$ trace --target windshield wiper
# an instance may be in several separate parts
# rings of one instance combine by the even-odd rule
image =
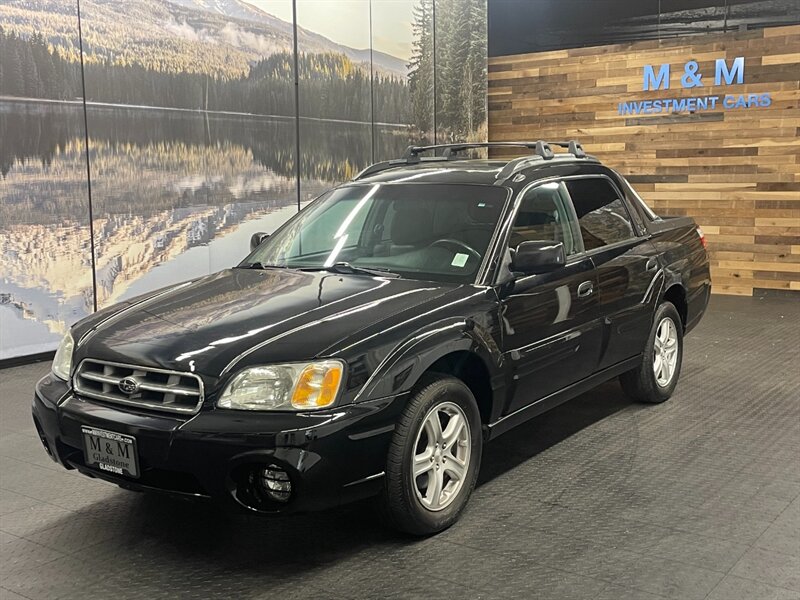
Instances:
[[[235,268],[250,269],[257,269],[261,270],[265,269],[274,268],[286,269],[288,267],[284,265],[280,265],[264,264],[260,262],[253,262],[251,263],[241,264],[236,266]]]
[[[300,268],[301,270],[312,271],[327,271],[342,274],[359,274],[397,278],[401,276],[384,268],[370,268],[355,266],[347,262],[337,262],[328,266]]]

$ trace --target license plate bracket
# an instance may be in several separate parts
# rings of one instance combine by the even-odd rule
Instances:
[[[82,426],[81,429],[83,437],[85,462],[86,466],[98,469],[106,473],[134,478],[139,478],[138,452],[135,437],[88,426]]]

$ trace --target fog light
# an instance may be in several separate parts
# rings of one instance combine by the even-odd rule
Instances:
[[[290,498],[292,491],[292,485],[288,473],[282,469],[274,465],[270,465],[261,472],[261,480],[262,488],[269,498],[281,502],[287,502]]]

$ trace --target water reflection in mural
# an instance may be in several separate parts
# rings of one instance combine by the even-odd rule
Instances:
[[[296,210],[296,183],[293,157],[294,121],[283,119],[176,113],[167,117],[147,109],[90,108],[90,136],[98,306],[104,305],[177,281],[232,266],[246,254],[250,233],[274,230]],[[0,304],[3,309],[3,353],[10,354],[7,342],[25,338],[36,349],[51,347],[69,324],[93,311],[88,222],[80,223],[88,216],[81,108],[14,102],[0,102],[0,138],[27,140],[26,145],[3,146],[0,221],[3,225],[0,240]],[[301,131],[316,142],[303,151],[303,189],[310,197],[352,176],[366,165],[351,158],[368,154],[369,126],[315,121],[303,123]],[[388,127],[384,143],[400,154],[405,144],[404,137]]]
[[[74,101],[62,104],[0,100],[0,359],[52,349],[71,323],[91,312],[94,308],[92,279],[88,191],[85,156],[83,111],[80,103],[75,101],[76,91],[80,89],[80,73],[66,57],[77,58],[78,36],[77,10],[74,3],[62,1],[50,24],[56,23],[60,52],[56,57],[34,25],[25,2],[9,2],[0,7],[0,97],[31,97]]]
[[[202,275],[236,264],[247,252],[250,235],[256,231],[273,231],[297,210],[299,185],[301,204],[359,172],[374,155],[398,156],[408,143],[432,139],[432,100],[415,111],[413,70],[415,5],[431,5],[431,0],[374,3],[371,39],[369,2],[345,2],[336,10],[327,10],[329,2],[298,0],[300,57],[300,178],[298,182],[295,132],[292,0],[235,1],[176,0],[82,1],[87,112],[93,222],[89,227],[89,197],[76,6],[72,0],[9,0],[0,7],[0,359],[52,349],[71,323],[101,307],[180,280]]]

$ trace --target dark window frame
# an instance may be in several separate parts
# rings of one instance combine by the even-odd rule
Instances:
[[[550,183],[556,183],[560,188],[558,191],[563,202],[566,213],[564,226],[568,227],[573,238],[573,252],[566,253],[567,259],[583,254],[585,250],[576,211],[572,200],[565,183],[560,177],[552,180],[537,182],[525,187],[519,194],[509,226],[505,246],[512,249],[510,242],[523,205],[530,195],[546,185]],[[544,239],[541,241],[550,241]]]
[[[611,187],[615,193],[623,208],[629,224],[633,233],[631,237],[626,239],[604,244],[596,248],[589,249],[585,249],[584,254],[589,254],[602,251],[608,248],[629,243],[642,237],[644,233],[633,216],[625,194],[609,175],[605,174],[587,174],[561,178],[565,180],[579,180],[598,179],[605,180]],[[569,190],[569,187],[565,185],[566,189],[576,215],[577,211],[575,204],[575,200]],[[581,218],[578,218],[579,223]]]
[[[628,200],[612,177],[606,173],[583,173],[585,174],[547,176],[530,182],[519,190],[513,192],[512,201],[507,205],[508,211],[498,229],[496,238],[490,246],[490,253],[487,253],[487,268],[476,281],[476,285],[494,286],[501,282],[503,274],[501,266],[505,259],[505,254],[508,250],[511,232],[525,194],[531,189],[550,182],[555,182],[564,184],[568,181],[577,179],[598,178],[607,180],[612,186],[625,207],[635,233],[634,237],[617,243],[602,246],[596,249],[586,250],[568,256],[565,267],[578,262],[592,255],[617,246],[635,243],[650,234],[646,231],[640,233],[630,215],[631,208],[628,204]],[[570,207],[577,221],[577,213],[575,209],[574,202],[567,189]],[[580,242],[583,246],[582,236]]]

